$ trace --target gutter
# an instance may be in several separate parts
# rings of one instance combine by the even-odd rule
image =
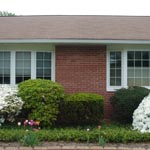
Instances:
[[[150,44],[150,40],[95,40],[85,39],[87,40],[79,39],[18,39],[16,40],[0,40],[0,43],[44,43],[59,44]]]

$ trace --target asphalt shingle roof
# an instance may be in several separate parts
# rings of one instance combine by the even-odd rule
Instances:
[[[5,40],[5,39],[9,40],[22,39],[85,39],[108,40],[150,40],[150,17],[128,16],[17,16],[13,17],[0,17],[0,40]]]

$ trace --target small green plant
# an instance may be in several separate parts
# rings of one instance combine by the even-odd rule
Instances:
[[[100,147],[101,145],[104,149],[104,147],[106,143],[106,141],[104,137],[100,135],[102,134],[100,132],[101,126],[99,124],[98,128],[99,130],[99,134],[98,143]]]
[[[25,120],[23,123],[23,124],[26,129],[26,131],[22,139],[21,137],[21,140],[19,140],[22,145],[25,146],[31,146],[32,148],[37,145],[41,145],[39,139],[37,137],[36,132],[32,132],[34,131],[38,131],[38,129],[40,129],[39,125],[41,124],[39,123],[41,122],[32,120],[28,121],[30,120]],[[17,126],[21,126],[21,122],[16,123],[19,125]],[[28,130],[28,126],[29,126],[31,130]]]
[[[87,129],[87,145],[89,148],[90,138],[89,132],[90,130],[88,127]]]
[[[25,146],[29,146],[33,148],[35,147],[33,146],[37,146],[41,145],[40,141],[39,141],[37,136],[35,132],[30,131],[26,130],[25,135],[24,134],[23,139],[22,137],[20,141],[21,145]]]

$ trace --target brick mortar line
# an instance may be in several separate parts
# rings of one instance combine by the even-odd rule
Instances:
[[[98,146],[89,146],[91,147],[83,146],[61,146],[63,147],[59,146],[55,146],[39,147],[33,147],[35,148],[27,147],[9,147],[5,146],[7,147],[0,147],[0,150],[133,150],[131,149],[136,150],[146,150],[146,148],[142,148],[132,147],[133,148],[127,147],[103,147],[105,148]]]

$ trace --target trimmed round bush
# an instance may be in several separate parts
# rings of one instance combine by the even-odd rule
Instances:
[[[58,116],[58,123],[62,125],[81,125],[94,124],[98,124],[103,115],[104,107],[104,100],[102,96],[97,94],[85,93],[79,93],[75,94],[71,94],[66,96],[62,102],[61,100],[59,111],[60,109],[60,112]]]
[[[60,85],[59,84],[49,80],[37,79],[35,80],[27,80],[19,84],[18,89],[18,94],[22,99],[24,101],[24,105],[23,106],[24,110],[28,112],[28,119],[31,119],[36,120],[41,122],[40,124],[43,126],[51,126],[54,121],[56,120],[58,112],[59,111],[58,108],[60,100],[64,97],[64,88]]]
[[[134,111],[138,106],[144,97],[148,95],[149,94],[149,90],[143,87],[130,87],[127,89],[123,88],[115,92],[115,93],[111,98],[110,100],[113,107],[114,112],[113,114],[113,118],[121,123],[131,123],[132,121],[132,116]]]

